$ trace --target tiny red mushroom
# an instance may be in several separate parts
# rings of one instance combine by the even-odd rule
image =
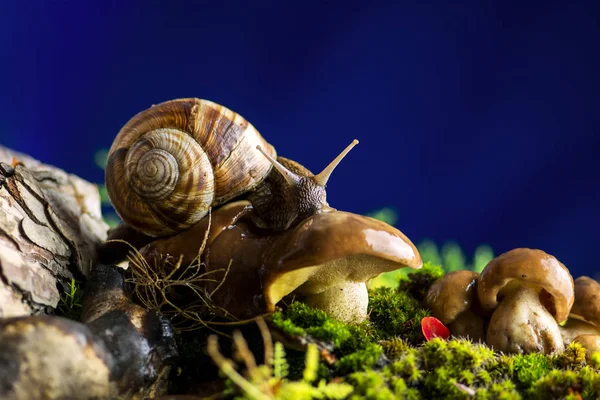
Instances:
[[[421,322],[422,332],[426,340],[429,341],[437,337],[447,340],[450,336],[450,332],[448,329],[441,321],[434,317],[424,317]]]

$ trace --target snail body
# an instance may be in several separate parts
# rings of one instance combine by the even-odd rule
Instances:
[[[325,185],[332,171],[347,152],[356,144],[356,140],[321,173],[316,175],[292,160],[277,156],[276,151],[245,118],[223,106],[207,100],[192,98],[169,100],[139,113],[126,123],[117,135],[109,151],[105,176],[108,195],[116,211],[125,223],[141,233],[152,237],[169,236],[188,228],[202,219],[212,208],[244,195],[255,206],[257,226],[276,230],[285,230],[297,221],[303,219],[327,206]]]

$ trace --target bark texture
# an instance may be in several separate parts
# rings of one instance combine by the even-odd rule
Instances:
[[[7,317],[38,314],[57,306],[62,290],[72,278],[82,280],[88,275],[96,256],[96,248],[106,237],[108,227],[102,218],[100,196],[96,185],[25,155],[0,146],[0,317]]]

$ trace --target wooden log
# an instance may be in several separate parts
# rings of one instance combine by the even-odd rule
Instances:
[[[62,291],[72,278],[81,281],[88,275],[96,257],[96,247],[106,239],[108,226],[102,218],[100,196],[96,185],[64,171],[7,148],[0,146],[0,317],[41,314],[56,308]]]

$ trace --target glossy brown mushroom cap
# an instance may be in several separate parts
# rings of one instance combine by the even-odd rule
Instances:
[[[575,289],[575,300],[571,310],[570,317],[573,317],[584,320],[595,325],[600,325],[600,283],[589,277],[585,276],[581,276],[574,281]]]
[[[263,279],[265,301],[269,310],[273,310],[276,304],[285,296],[293,292],[306,296],[322,293],[332,287],[348,283],[364,282],[382,273],[405,267],[420,268],[423,263],[417,248],[404,234],[395,228],[381,221],[360,215],[334,210],[313,215],[295,228],[284,232],[276,237],[264,260]]]
[[[349,320],[364,318],[368,301],[365,282],[381,273],[404,267],[421,268],[422,261],[417,249],[407,237],[394,227],[372,218],[331,209],[315,214],[291,229],[275,232],[257,227],[253,220],[253,208],[247,201],[228,204],[213,211],[209,237],[201,259],[205,275],[206,293],[210,293],[210,302],[230,315],[244,319],[275,310],[275,305],[285,296],[292,292],[304,297],[314,296],[308,302],[327,311],[332,303],[349,303],[338,315]],[[140,251],[147,263],[153,265],[157,260],[166,266],[175,264],[179,256],[183,256],[181,265],[186,265],[197,257],[209,223],[206,217],[193,227],[173,237],[156,240]]]
[[[564,321],[568,316],[574,301],[574,285],[572,277],[566,267],[554,257],[539,249],[517,248],[502,254],[488,263],[479,277],[478,290],[478,297],[483,310],[492,311],[498,306],[499,299],[520,287],[527,286],[539,292],[540,300],[558,322]]]
[[[470,309],[477,300],[476,284],[479,273],[467,270],[451,271],[435,281],[431,286],[426,296],[425,302],[428,308],[432,311],[432,315],[437,318],[446,325],[451,323],[461,314]]]

